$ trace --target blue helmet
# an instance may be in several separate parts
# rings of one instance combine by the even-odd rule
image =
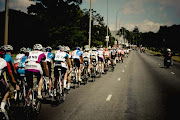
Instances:
[[[52,48],[48,46],[47,48],[46,46],[46,52],[51,52],[52,50]]]
[[[80,47],[76,47],[76,50],[80,50]]]

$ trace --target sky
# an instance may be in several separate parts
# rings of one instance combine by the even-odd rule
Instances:
[[[129,30],[133,30],[136,25],[138,27],[140,32],[150,32],[148,31],[157,32],[159,29],[159,27],[165,25],[170,26],[174,24],[180,25],[180,9],[179,4],[180,6],[180,0],[97,0],[92,0],[92,9],[94,10],[102,16],[104,17],[104,23],[107,24],[107,1],[108,1],[108,25],[111,31],[116,30],[116,12],[117,14],[117,29],[121,28],[119,27],[124,27]],[[9,0],[9,8],[19,10],[24,12],[27,13],[27,7],[34,3],[34,2],[27,0]],[[80,6],[81,9],[89,9],[90,7],[90,0],[83,0],[83,2]],[[5,1],[6,0],[0,0],[0,11],[4,11]]]

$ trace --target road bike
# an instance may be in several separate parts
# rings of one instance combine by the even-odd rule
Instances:
[[[92,80],[94,83],[96,76],[96,59],[93,59],[92,62],[91,75]]]
[[[11,98],[8,98],[8,99],[5,106],[5,111],[2,111],[1,107],[0,110],[0,120],[9,120],[9,116],[10,106],[10,100],[9,99]],[[0,98],[0,101],[2,101],[2,98]]]
[[[85,85],[86,84],[88,83],[88,62],[84,57],[84,66],[82,74],[82,79]]]
[[[25,110],[27,119],[31,119],[36,115],[40,113],[41,105],[41,100],[37,98],[38,83],[37,79],[34,78],[36,78],[33,74],[33,88],[30,88],[27,94],[26,100],[25,103]]]
[[[56,96],[54,96],[58,104],[62,102],[64,102],[66,95],[66,93],[64,87],[64,80],[65,68],[61,66],[63,65],[61,64],[56,64],[56,65],[58,68],[57,69],[59,73],[59,77],[58,78],[56,92]]]

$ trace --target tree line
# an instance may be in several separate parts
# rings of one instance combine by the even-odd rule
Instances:
[[[155,51],[158,51],[163,52],[168,48],[170,48],[173,52],[180,53],[179,39],[180,29],[180,25],[174,25],[170,26],[160,26],[160,27],[159,31],[155,33],[150,31],[151,32],[143,32],[145,33],[139,32],[139,29],[136,25],[135,28],[131,31],[130,31],[123,27],[120,29],[119,30],[117,34],[120,36],[123,35],[127,39],[130,44],[134,44],[138,46],[143,45],[143,46]]]
[[[28,6],[28,14],[20,11],[9,9],[9,35],[8,44],[10,44],[14,47],[15,51],[18,51],[20,47],[31,47],[38,42],[44,46],[51,46],[55,48],[59,45],[66,45],[73,49],[77,46],[82,47],[89,44],[89,15],[90,13],[88,9],[81,10],[80,5],[82,4],[82,0],[41,0],[34,5]],[[105,37],[107,33],[107,27],[104,22],[104,18],[98,13],[94,10],[92,10],[92,27],[91,46],[97,46],[101,45],[105,46],[106,44]],[[0,12],[0,32],[0,44],[3,45],[4,37],[4,16],[5,12]],[[114,39],[109,31],[110,40],[109,44],[111,45],[114,43]]]

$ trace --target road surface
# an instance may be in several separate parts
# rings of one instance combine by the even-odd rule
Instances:
[[[152,55],[148,53],[141,53],[138,51],[132,50],[128,58],[125,58],[124,63],[118,63],[115,68],[114,72],[108,72],[100,78],[97,78],[95,82],[90,82],[86,85],[81,85],[80,88],[71,89],[66,97],[65,101],[57,106],[53,104],[50,100],[43,102],[41,112],[38,116],[33,119],[38,120],[167,120],[180,119],[180,114],[179,110],[180,106],[180,64],[175,62],[173,67],[168,68],[164,68],[163,63],[163,58]]]

